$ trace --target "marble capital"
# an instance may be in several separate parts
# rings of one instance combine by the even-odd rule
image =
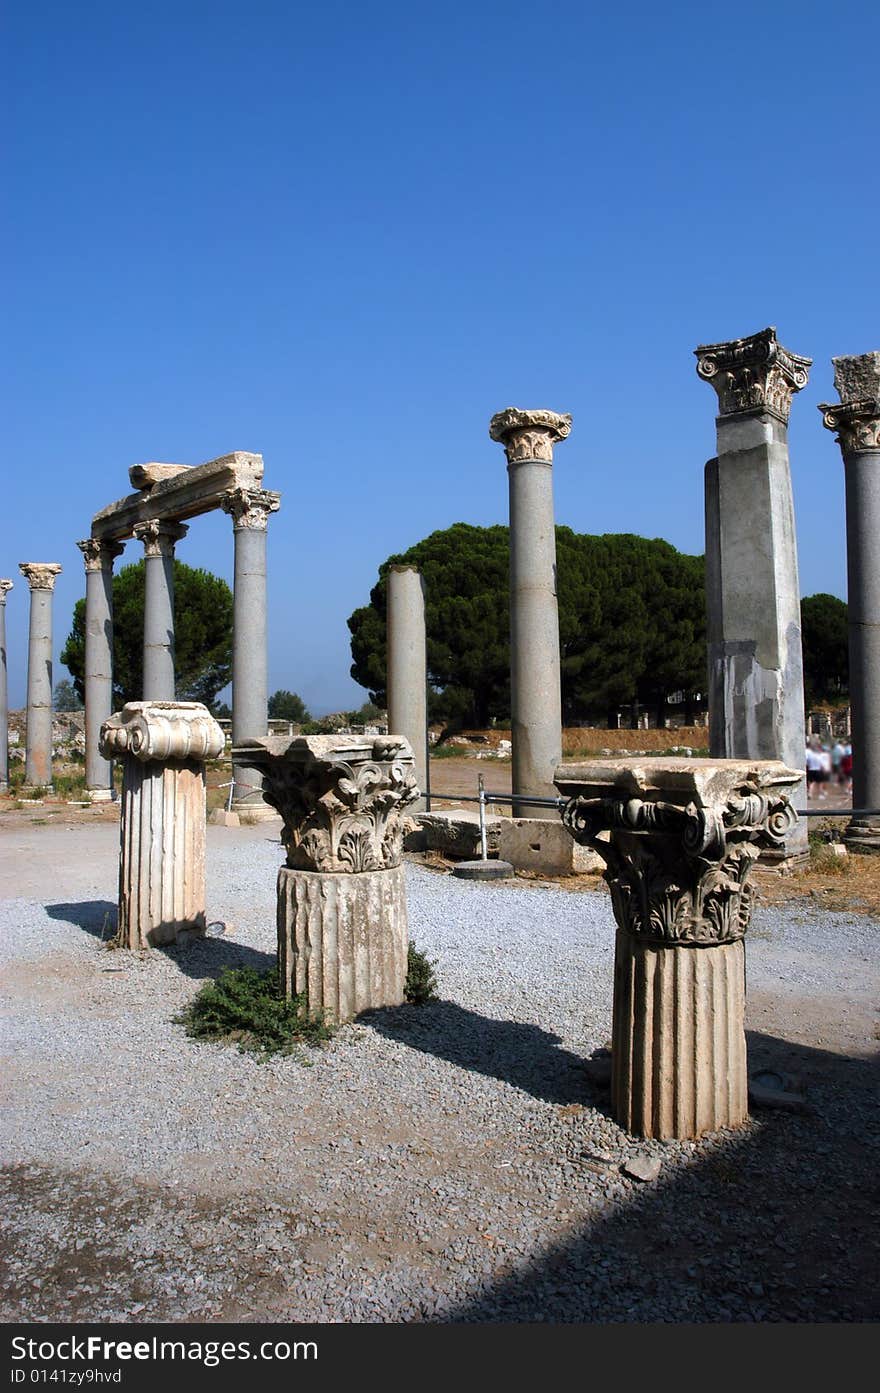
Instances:
[[[186,535],[189,529],[187,525],[170,521],[152,520],[133,526],[132,535],[143,543],[146,557],[173,556],[176,543]]]
[[[219,757],[225,750],[225,738],[222,730],[202,703],[153,701],[128,703],[101,726],[99,743],[101,753],[106,759],[128,754],[145,763],[190,760],[202,761]]]
[[[546,409],[526,410],[510,407],[492,416],[489,425],[490,439],[503,444],[509,465],[530,459],[552,463],[554,444],[566,438],[570,434],[572,422],[571,414],[559,414]]]
[[[223,494],[220,507],[233,518],[234,531],[245,529],[267,531],[268,516],[280,508],[281,498],[280,493],[262,489],[251,489],[243,487],[236,487]]]
[[[843,454],[866,450],[880,450],[880,350],[862,355],[837,357],[832,360],[834,367],[834,382],[841,400],[838,404],[826,403],[819,406],[825,427],[835,433]]]
[[[722,343],[699,346],[695,351],[698,375],[715,389],[718,397],[720,416],[759,411],[767,412],[785,424],[788,423],[793,395],[807,384],[812,359],[792,353],[779,344],[775,328],[771,326],[755,335]]]
[[[0,604],[5,604],[6,602],[7,592],[15,587],[11,579],[0,579]]]
[[[558,766],[554,782],[566,800],[562,820],[575,840],[596,850],[606,862],[606,874],[618,927],[642,941],[660,946],[713,946],[736,941],[744,937],[751,913],[749,870],[762,850],[782,847],[797,815],[789,800],[802,775],[777,761],[654,759],[620,760]]]
[[[103,541],[95,538],[89,538],[75,543],[83,555],[86,574],[102,571],[112,570],[114,561],[124,550],[124,545],[120,543]]]
[[[62,566],[57,563],[19,563],[19,569],[28,582],[31,590],[41,590],[54,591],[56,576],[62,572]]]
[[[401,864],[403,835],[402,811],[420,798],[410,744],[400,737],[340,736],[272,737],[243,741],[233,749],[233,760],[241,760],[262,773],[264,799],[281,814],[288,869],[349,874],[388,869]]]

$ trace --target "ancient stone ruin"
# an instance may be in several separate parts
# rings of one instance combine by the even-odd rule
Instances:
[[[52,612],[55,580],[63,568],[57,563],[19,562],[19,570],[28,582],[30,593],[29,639],[27,673],[27,719],[25,777],[25,789],[52,789],[52,763],[53,635]]]

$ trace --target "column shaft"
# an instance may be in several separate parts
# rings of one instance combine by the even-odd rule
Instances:
[[[0,579],[0,792],[5,792],[8,786],[8,691],[6,629],[6,598],[8,590],[12,588],[12,580]]]
[[[844,456],[846,487],[850,692],[853,756],[853,808],[880,809],[880,449],[848,453]]]
[[[53,691],[52,674],[53,646],[52,609],[55,578],[62,568],[58,564],[20,563],[20,569],[30,583],[30,601],[27,694],[27,717],[25,786],[29,788],[43,787],[50,788],[52,783],[52,701]]]
[[[175,696],[174,629],[174,583],[173,570],[174,558],[172,553],[146,555],[144,635],[143,698],[150,701],[173,701]]]
[[[78,544],[85,557],[86,575],[85,673],[84,686],[85,710],[85,766],[87,795],[94,801],[105,801],[113,797],[112,762],[104,758],[99,749],[100,728],[112,713],[112,663],[113,657],[112,574],[113,560],[123,549],[121,545],[89,539]]]
[[[427,732],[427,668],[424,591],[422,577],[414,566],[393,566],[388,575],[387,604],[387,701],[389,733],[404,736],[412,747],[417,784],[426,796],[413,805],[411,811],[423,811],[430,795]]]

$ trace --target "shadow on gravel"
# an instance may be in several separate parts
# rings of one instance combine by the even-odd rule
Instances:
[[[486,1282],[480,1294],[449,1309],[442,1323],[507,1321],[606,1322],[609,1300],[619,1319],[635,1322],[863,1322],[880,1318],[876,1277],[880,1262],[880,1233],[877,1222],[880,1178],[880,1060],[848,1057],[753,1032],[749,1034],[749,1066],[775,1068],[803,1087],[806,1112],[755,1111],[746,1132],[719,1132],[699,1143],[691,1166],[619,1200],[563,1244],[544,1250],[527,1266],[501,1279]],[[657,1143],[647,1143],[655,1154],[663,1154]]]
[[[390,1039],[397,1040],[418,1051],[444,1059],[460,1067],[506,1082],[541,1100],[557,1104],[596,1105],[596,1092],[585,1075],[584,1058],[560,1047],[560,1037],[531,1024],[495,1020],[463,1008],[451,1002],[443,1001],[365,1012],[357,1020]]]
[[[104,900],[71,903],[46,904],[44,908],[48,916],[56,920],[69,923],[98,938],[109,939],[115,934],[117,919],[117,903]]]

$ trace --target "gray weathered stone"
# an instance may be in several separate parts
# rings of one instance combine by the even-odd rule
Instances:
[[[149,492],[156,484],[168,480],[188,471],[192,466],[177,464],[166,464],[154,462],[143,464],[137,464],[130,467],[129,476],[132,486],[141,492]]]
[[[108,801],[113,797],[112,764],[101,755],[99,745],[101,727],[112,715],[113,614],[112,601],[113,562],[124,550],[122,544],[89,538],[76,544],[83,554],[86,574],[85,659],[85,768],[87,797],[94,802]]]
[[[53,694],[52,671],[53,649],[52,622],[52,604],[55,581],[62,568],[58,563],[19,563],[19,569],[27,580],[30,588],[29,643],[28,656],[26,757],[25,764],[25,787],[33,789],[39,787],[51,788],[52,783],[52,706]]]
[[[453,809],[448,811],[417,814],[417,820],[425,833],[427,850],[435,851],[454,859],[469,859],[479,857],[481,853],[481,841],[478,811],[473,810]],[[498,855],[501,819],[497,817],[486,817],[487,852],[492,855]]]
[[[12,579],[0,579],[0,794],[8,789],[8,684],[7,669],[6,624],[5,620],[7,592],[14,587]]]
[[[143,695],[146,701],[175,702],[174,573],[173,569],[175,544],[186,535],[188,528],[173,521],[158,520],[136,525],[133,535],[144,544],[145,557]]]
[[[598,872],[604,870],[604,860],[590,848],[576,843],[561,822],[535,818],[499,818],[498,823],[498,855],[518,870],[528,870],[547,875],[564,876]]]
[[[422,578],[416,566],[396,565],[389,569],[387,587],[387,693],[388,729],[405,737],[413,750],[417,783],[426,796],[429,792],[429,771],[427,741],[427,672],[424,592]],[[424,796],[414,805],[413,812],[421,811],[425,806]]]
[[[644,1152],[640,1152],[626,1160],[621,1167],[622,1173],[630,1178],[635,1179],[643,1183],[649,1183],[654,1181],[659,1177],[662,1167],[661,1160]]]
[[[264,470],[262,455],[244,452],[234,452],[198,466],[173,466],[175,473],[138,492],[108,505],[93,516],[91,536],[104,540],[124,541],[133,535],[136,524],[152,521],[184,521],[194,516],[220,507],[225,494],[235,488],[260,489]],[[140,466],[149,471],[152,466]]]

